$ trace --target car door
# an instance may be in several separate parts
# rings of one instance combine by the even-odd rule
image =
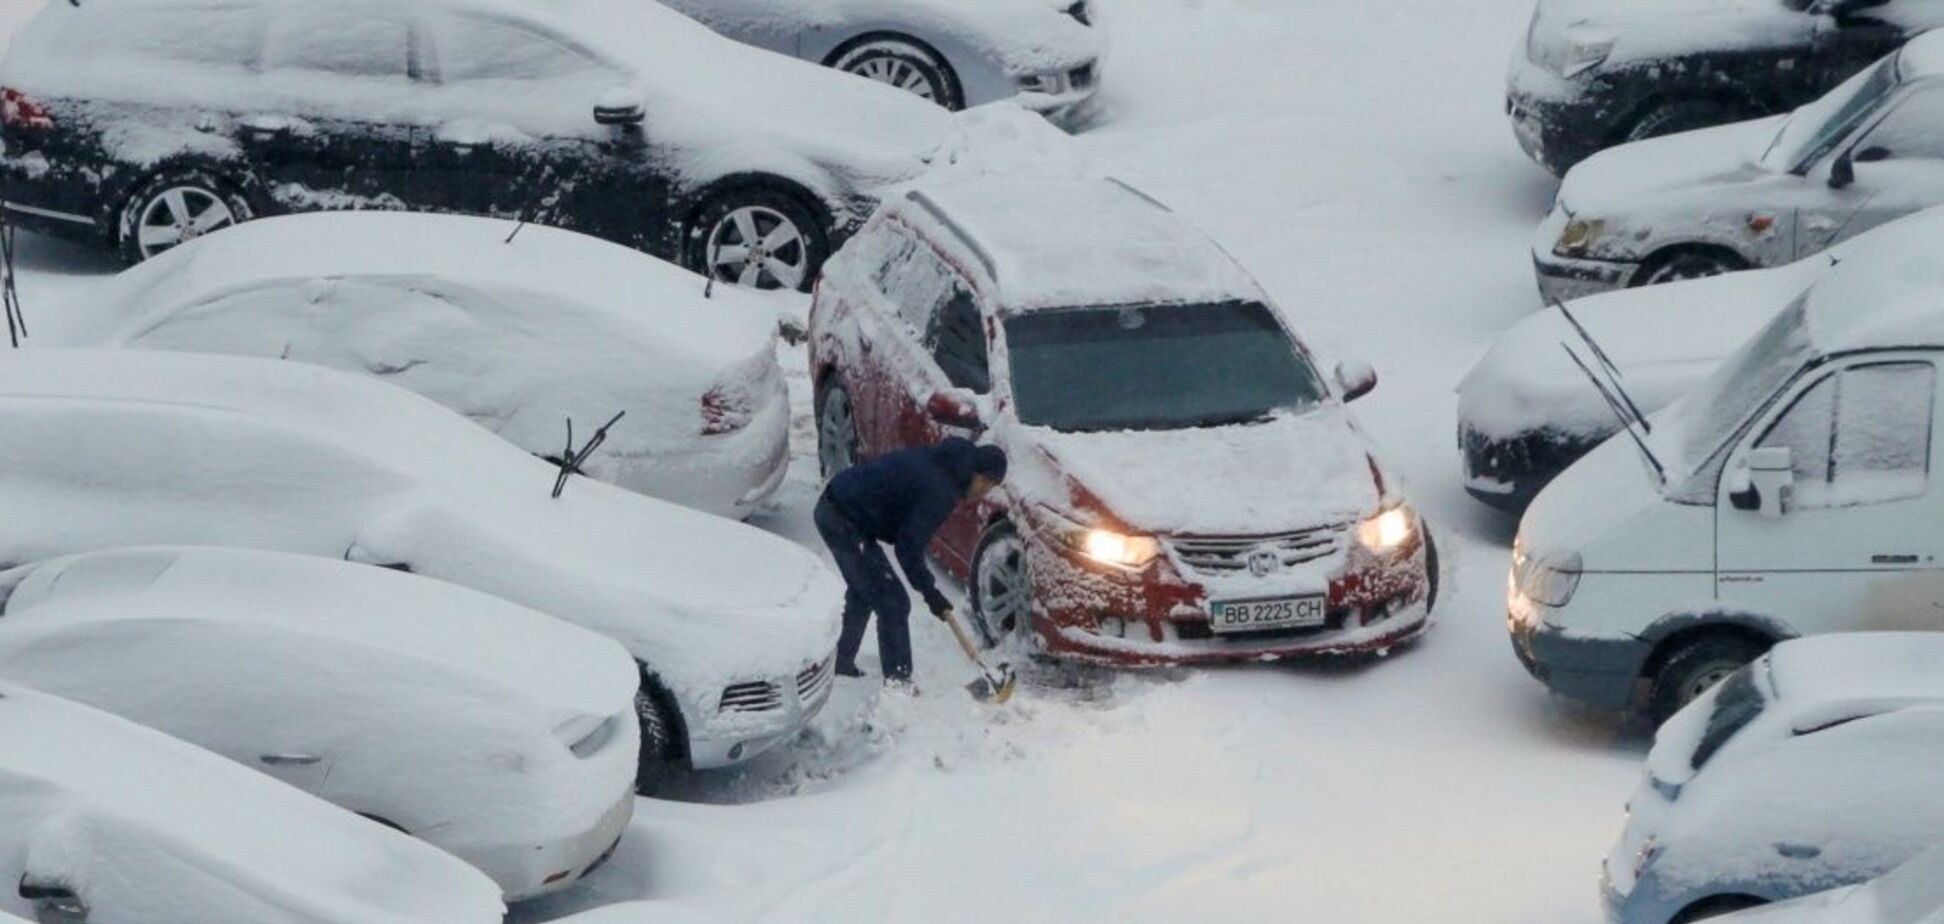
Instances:
[[[930,383],[923,340],[932,318],[949,291],[951,271],[930,244],[908,228],[897,226],[897,234],[866,293],[866,310],[860,313],[860,348],[869,372],[857,395],[860,435],[866,454],[873,456],[917,445],[928,445],[923,428],[914,425],[914,417],[922,412],[922,400],[913,396],[926,391]]]
[[[1811,176],[1820,177],[1826,191],[1817,207],[1811,210],[1827,217],[1821,222],[1805,221],[1798,249],[1804,255],[1822,250],[1904,216],[1944,202],[1944,79],[1931,78],[1915,82],[1887,107],[1886,112],[1836,149],[1849,156],[1855,180],[1839,188],[1826,185],[1834,163],[1826,160]]]
[[[517,19],[456,11],[429,18],[426,70],[435,85],[430,94],[439,117],[424,139],[424,173],[442,207],[463,213],[534,221],[571,228],[638,247],[648,243],[648,230],[663,223],[668,195],[665,179],[649,168],[640,126],[600,126],[593,113],[606,95],[628,84],[624,71],[574,41]]]
[[[954,273],[949,291],[930,321],[924,342],[923,372],[916,395],[916,414],[907,419],[917,442],[931,445],[953,436],[977,439],[976,431],[933,416],[930,405],[934,395],[954,404],[984,404],[975,400],[991,394],[989,327],[977,293],[964,277]],[[935,554],[964,568],[969,564],[988,510],[987,505],[960,505],[941,530],[934,545]]]
[[[1724,610],[1755,613],[1781,622],[1796,632],[1900,628],[1944,629],[1944,529],[1944,492],[1937,483],[1935,415],[1937,380],[1934,355],[1885,353],[1862,356],[1803,378],[1757,423],[1731,460],[1717,502],[1717,597]],[[1735,507],[1733,495],[1742,488],[1750,451],[1759,448],[1788,448],[1793,477],[1781,515]]]
[[[401,209],[430,206],[415,189],[416,145],[427,116],[415,62],[416,29],[411,18],[396,5],[356,0],[336,0],[327,4],[277,4],[270,6],[262,54],[262,105],[250,107],[236,118],[239,141],[278,205],[293,211],[370,208]]]

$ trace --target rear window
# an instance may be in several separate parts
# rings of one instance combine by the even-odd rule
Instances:
[[[251,67],[256,59],[261,31],[259,15],[254,4],[231,2],[207,2],[152,8],[123,8],[111,16],[91,16],[74,28],[59,30],[55,43],[63,53],[91,55],[109,52],[123,60],[136,59],[162,62]]]
[[[1690,760],[1692,768],[1698,772],[1736,735],[1756,720],[1764,711],[1766,702],[1756,681],[1756,670],[1763,669],[1764,661],[1758,661],[1737,671],[1722,682],[1705,729]]]

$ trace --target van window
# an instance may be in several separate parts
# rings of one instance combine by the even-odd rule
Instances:
[[[1793,468],[1792,505],[1799,509],[1879,503],[1919,496],[1927,490],[1935,380],[1934,366],[1923,362],[1898,362],[1855,366],[1825,377],[1805,391],[1761,439],[1757,446],[1790,448]]]
[[[980,394],[986,393],[990,386],[987,350],[980,313],[975,298],[965,285],[954,283],[950,296],[936,316],[927,340],[927,346],[936,362],[953,385]]]
[[[342,76],[389,78],[406,78],[411,70],[411,25],[408,19],[381,6],[359,3],[332,2],[327,4],[282,6],[266,37],[263,56],[265,69],[320,71]]]
[[[446,81],[497,79],[512,80],[545,80],[586,74],[602,67],[592,54],[563,39],[537,32],[515,23],[481,17],[457,15],[440,22],[436,33],[439,76]]]

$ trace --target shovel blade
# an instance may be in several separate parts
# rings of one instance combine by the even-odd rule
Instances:
[[[1017,679],[1009,665],[1002,665],[997,669],[967,685],[968,690],[975,700],[998,706],[1008,701],[1016,691]]]

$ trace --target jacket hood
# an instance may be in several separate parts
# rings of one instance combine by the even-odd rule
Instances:
[[[976,461],[976,446],[968,440],[953,438],[944,441],[933,449],[933,459],[952,479],[962,491],[971,485],[975,475]]]
[[[1778,116],[1682,133],[1623,145],[1600,152],[1567,173],[1559,194],[1560,204],[1574,217],[1599,218],[1614,214],[1638,213],[1646,202],[1700,187],[1719,187],[1754,179],[1768,173],[1757,162],[1787,116]]]

